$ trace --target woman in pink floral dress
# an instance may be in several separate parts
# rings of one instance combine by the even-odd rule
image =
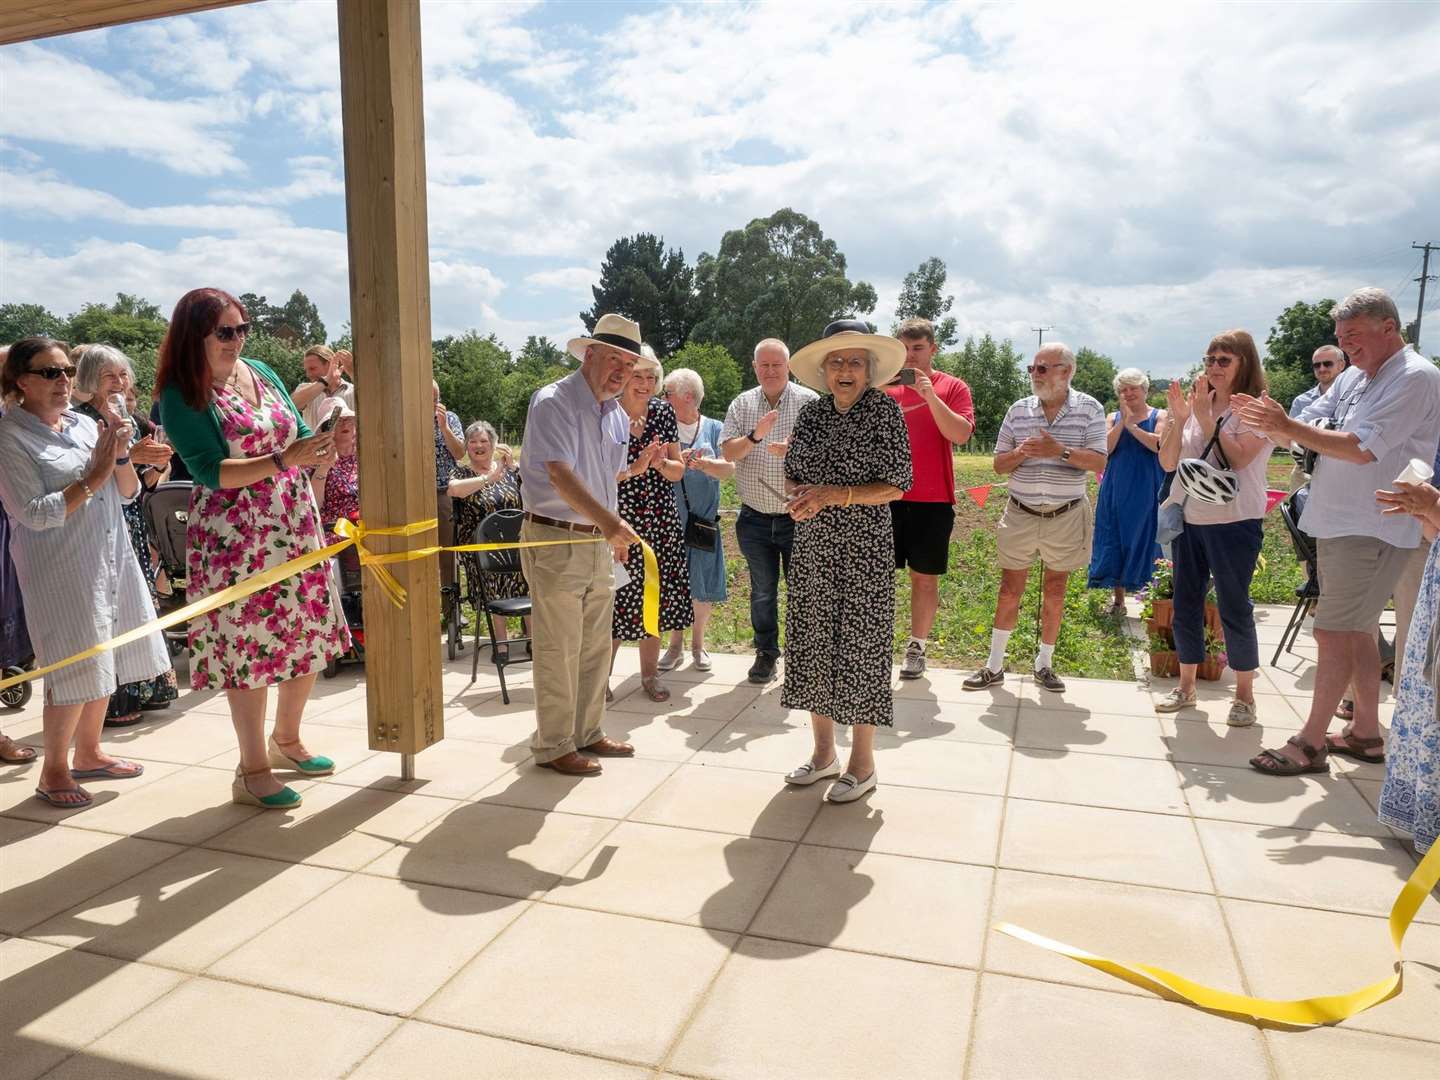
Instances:
[[[198,600],[322,546],[319,517],[307,469],[330,466],[335,456],[332,434],[311,435],[275,373],[262,363],[238,357],[249,328],[244,307],[231,295],[211,288],[189,292],[177,305],[159,359],[156,384],[165,431],[195,479],[188,530],[188,599]],[[192,689],[225,689],[240,743],[241,760],[232,789],[234,801],[270,808],[298,806],[301,796],[274,777],[271,767],[312,776],[333,774],[334,762],[308,752],[299,735],[300,718],[316,677],[329,659],[347,652],[351,643],[328,560],[193,621],[190,627]],[[264,733],[269,685],[279,685],[275,726],[267,744]]]

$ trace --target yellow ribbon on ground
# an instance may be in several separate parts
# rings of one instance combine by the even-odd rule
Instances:
[[[1402,941],[1422,903],[1440,881],[1440,843],[1434,844],[1404,885],[1392,907],[1389,918],[1390,934],[1396,957],[1392,975],[1350,993],[1291,1000],[1256,998],[1208,987],[1161,968],[1141,963],[1128,963],[1099,956],[1008,923],[997,923],[992,929],[1069,958],[1146,989],[1160,988],[1202,1008],[1293,1027],[1308,1027],[1332,1024],[1348,1019],[1399,993],[1403,985]]]
[[[585,539],[433,546],[401,552],[377,555],[368,551],[363,542],[367,536],[410,536],[437,528],[437,519],[433,518],[398,526],[371,528],[341,518],[335,529],[343,540],[263,571],[236,584],[134,628],[65,659],[1,680],[0,690],[29,681],[183,623],[243,599],[337,555],[353,546],[359,551],[361,565],[371,571],[388,599],[398,607],[407,601],[406,591],[386,568],[386,564],[413,561],[445,551],[458,552],[517,549],[535,547],[604,542],[600,536]],[[659,637],[659,573],[657,559],[649,545],[641,541],[645,572],[641,619],[647,634]]]

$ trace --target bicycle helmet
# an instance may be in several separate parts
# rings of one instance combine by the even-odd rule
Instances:
[[[1199,458],[1187,458],[1180,461],[1177,472],[1177,480],[1187,495],[1201,502],[1223,505],[1234,501],[1238,494],[1238,476],[1233,470],[1220,469]]]

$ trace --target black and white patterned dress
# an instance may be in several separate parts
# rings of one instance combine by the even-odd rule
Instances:
[[[811,519],[796,523],[787,579],[785,669],[782,706],[828,716],[840,724],[893,725],[891,681],[895,610],[894,553],[889,505],[828,506]],[[785,462],[787,479],[797,483],[854,487],[883,482],[907,491],[913,480],[908,434],[899,405],[882,391],[871,387],[844,413],[837,411],[829,394],[806,406],[798,416]]]
[[[663,633],[688,627],[693,623],[693,606],[689,588],[688,556],[672,483],[653,467],[641,475],[627,479],[618,485],[618,513],[654,550],[660,569],[660,596],[659,629]],[[638,545],[632,547],[625,565],[631,581],[616,592],[611,634],[615,640],[635,641],[646,637],[642,616],[644,569],[642,552]],[[633,464],[642,450],[656,438],[666,444],[679,441],[677,419],[669,403],[655,397],[648,404],[643,432],[638,436],[631,432],[626,464]]]

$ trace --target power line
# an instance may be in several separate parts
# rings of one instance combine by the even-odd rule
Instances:
[[[1418,349],[1419,345],[1421,326],[1424,309],[1426,287],[1428,282],[1437,278],[1427,272],[1431,252],[1440,246],[1427,242],[1423,244],[1412,243],[1412,249],[1421,250],[1423,262],[1420,276],[1414,279],[1419,285],[1419,295],[1417,305],[1417,313],[1413,326],[1413,334],[1410,342]]]
[[[1038,337],[1037,344],[1037,348],[1043,347],[1043,336],[1045,332],[1051,331],[1055,328],[1052,326],[1040,326],[1038,327],[1031,327],[1032,332],[1037,332]]]

